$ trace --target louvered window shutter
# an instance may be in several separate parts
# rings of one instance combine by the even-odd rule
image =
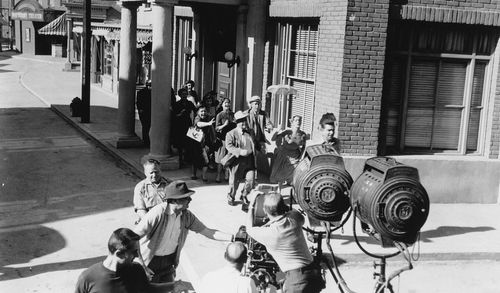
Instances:
[[[386,109],[386,146],[391,148],[398,147],[400,132],[401,106],[403,95],[403,78],[405,70],[404,61],[398,58],[394,58],[389,65],[389,81],[388,92],[385,94],[384,101]]]
[[[298,93],[291,101],[289,109],[291,118],[295,115],[299,115],[303,118],[302,129],[311,134],[313,126],[312,120],[315,100],[314,96],[315,88],[314,83],[316,72],[316,62],[318,39],[318,25],[302,25],[294,24],[292,27],[292,36],[291,40],[290,51],[288,83],[296,89]]]

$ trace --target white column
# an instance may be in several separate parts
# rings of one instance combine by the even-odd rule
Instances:
[[[152,116],[150,134],[150,154],[144,157],[157,159],[161,163],[162,169],[171,169],[178,168],[178,158],[171,155],[170,148],[171,100],[172,74],[173,42],[173,33],[174,5],[178,2],[171,0],[157,0],[153,4],[152,60]]]
[[[236,68],[235,100],[234,103],[235,106],[234,111],[247,109],[247,104],[246,99],[247,95],[246,91],[247,73],[246,71],[248,59],[247,48],[247,39],[246,34],[247,18],[248,6],[242,5],[238,7],[236,34],[236,50],[235,55],[240,57],[240,63]]]
[[[137,30],[137,9],[142,2],[138,1],[122,1],[121,18],[120,48],[119,61],[118,116],[118,136],[116,142],[116,148],[136,147],[142,145],[142,141],[135,133],[135,103],[136,81],[136,52]]]
[[[247,96],[251,96],[255,95],[262,96],[263,83],[263,74],[265,42],[265,36],[266,12],[267,0],[253,0],[248,2],[247,31],[248,58],[247,69],[247,86],[246,90]]]

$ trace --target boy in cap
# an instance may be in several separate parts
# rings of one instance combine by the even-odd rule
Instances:
[[[226,134],[225,142],[228,153],[235,157],[234,161],[229,167],[229,189],[227,197],[228,203],[229,205],[234,206],[235,195],[239,185],[240,180],[245,179],[245,185],[241,195],[243,202],[242,210],[246,210],[248,204],[247,195],[252,189],[255,183],[255,170],[256,162],[254,141],[251,135],[250,135],[247,121],[248,113],[239,111],[234,114],[235,120],[237,127]]]
[[[221,241],[231,241],[233,235],[214,229],[208,228],[192,213],[188,209],[191,198],[194,191],[189,189],[184,181],[179,180],[171,183],[165,188],[166,202],[157,205],[148,212],[134,229],[134,232],[141,237],[140,246],[141,255],[139,258],[148,274],[153,274],[152,283],[171,282],[175,279],[175,271],[179,261],[180,253],[184,245],[189,230],[199,233],[208,238]]]

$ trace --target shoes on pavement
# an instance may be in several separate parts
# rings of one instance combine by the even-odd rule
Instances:
[[[228,205],[233,206],[237,205],[236,204],[234,199],[235,198],[230,195],[227,195],[227,199]]]
[[[191,176],[192,181],[193,180],[197,180],[199,178],[196,176]]]

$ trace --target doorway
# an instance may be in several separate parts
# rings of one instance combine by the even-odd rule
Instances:
[[[222,100],[228,97],[231,101],[232,105],[232,109],[235,109],[233,93],[234,93],[234,67],[228,68],[227,63],[218,61],[217,66],[217,93],[221,101]]]

